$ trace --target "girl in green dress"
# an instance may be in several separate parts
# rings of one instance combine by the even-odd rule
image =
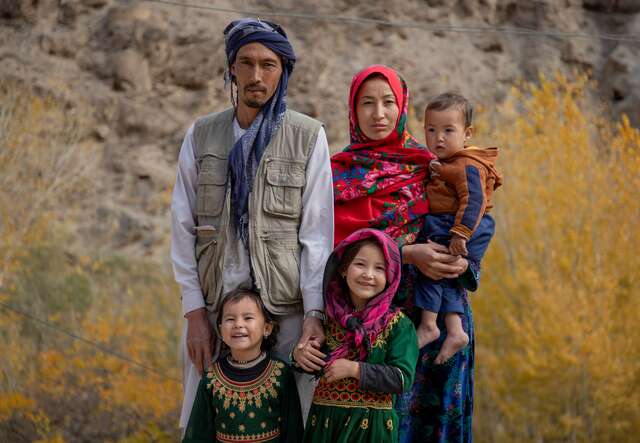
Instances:
[[[361,229],[348,236],[336,248],[329,259],[325,270],[324,287],[327,321],[325,334],[328,340],[322,352],[312,346],[296,348],[292,356],[294,361],[312,361],[322,370],[307,421],[303,442],[349,443],[370,442],[381,443],[398,441],[398,419],[393,407],[395,395],[408,390],[412,386],[418,353],[416,333],[413,324],[399,309],[390,305],[399,284],[401,264],[398,247],[390,237],[381,231],[370,229]]]
[[[301,441],[303,430],[299,399],[294,379],[290,369],[285,363],[269,356],[268,352],[276,335],[275,325],[257,293],[245,290],[237,290],[224,297],[217,323],[221,338],[229,351],[214,362],[200,382],[184,438],[182,443],[244,442],[297,443]]]

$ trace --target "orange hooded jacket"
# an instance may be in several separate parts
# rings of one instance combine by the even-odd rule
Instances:
[[[495,168],[494,164],[498,154],[498,147],[484,148],[469,146],[446,159],[440,160],[433,160],[430,164],[431,176],[427,186],[427,192],[430,202],[430,214],[456,214],[454,225],[450,230],[451,234],[456,234],[469,240],[479,223],[483,215],[492,208],[491,197],[493,192],[502,182],[502,177]]]

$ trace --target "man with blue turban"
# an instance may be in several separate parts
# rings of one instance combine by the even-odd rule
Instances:
[[[220,343],[215,325],[217,311],[223,296],[239,288],[256,291],[267,309],[279,325],[275,355],[287,361],[294,345],[318,348],[325,341],[321,322],[324,318],[322,291],[322,272],[333,243],[333,196],[328,144],[321,122],[287,108],[287,85],[296,61],[295,54],[284,30],[276,24],[256,19],[242,19],[230,23],[224,31],[227,66],[224,83],[230,84],[232,108],[197,119],[186,133],[179,156],[178,172],[172,200],[172,256],[175,278],[181,289],[183,314],[186,319],[183,344],[184,368],[184,399],[180,425],[185,428],[201,375],[220,354]],[[305,418],[310,404],[314,386],[306,375],[300,374],[296,380]],[[262,352],[250,359],[257,362],[267,357]]]

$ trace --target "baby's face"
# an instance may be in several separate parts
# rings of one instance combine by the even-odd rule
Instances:
[[[465,128],[465,123],[463,114],[459,109],[453,108],[444,110],[428,110],[425,115],[425,136],[428,149],[439,159],[445,159],[464,148],[466,140],[471,137],[472,127]]]

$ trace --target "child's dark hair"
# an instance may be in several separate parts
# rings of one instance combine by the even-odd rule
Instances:
[[[472,104],[463,96],[455,92],[446,92],[437,96],[430,100],[425,109],[425,118],[428,111],[443,111],[454,108],[462,112],[464,119],[466,128],[472,125],[474,110]]]
[[[279,327],[273,316],[266,308],[260,297],[260,295],[253,291],[239,288],[228,293],[223,299],[220,306],[217,321],[218,330],[221,324],[224,312],[224,308],[227,304],[237,302],[245,298],[247,298],[255,302],[265,319],[265,322],[272,325],[272,330],[268,337],[264,338],[261,345],[261,349],[268,351],[274,347],[276,343],[276,339]]]

